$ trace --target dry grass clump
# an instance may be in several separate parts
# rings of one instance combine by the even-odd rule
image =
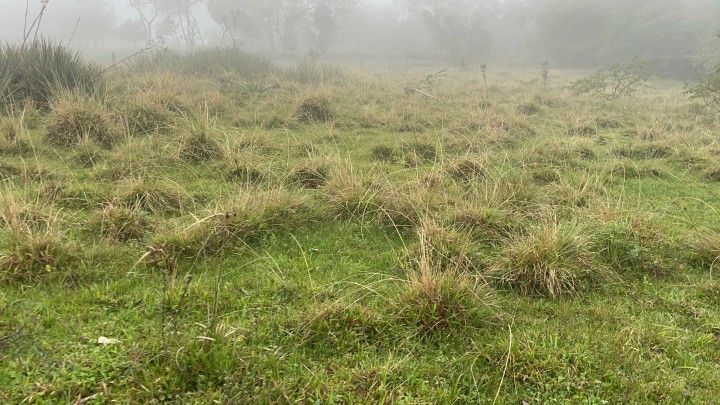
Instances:
[[[703,177],[708,181],[713,182],[720,182],[720,165],[716,165],[706,170]]]
[[[259,169],[250,161],[238,159],[235,159],[226,177],[227,181],[234,182],[238,182],[247,186],[252,186],[263,182],[266,177],[265,173]]]
[[[174,118],[173,110],[175,105],[181,102],[176,100],[174,101],[161,93],[147,91],[143,91],[134,96],[130,101],[124,104],[123,117],[129,133],[133,135],[147,135],[156,133],[171,128]]]
[[[509,237],[517,228],[521,222],[516,214],[503,207],[490,207],[479,204],[473,201],[467,201],[457,207],[455,207],[448,212],[448,220],[450,224],[472,235],[474,239],[493,245],[497,244]]]
[[[443,268],[452,268],[457,270],[466,271],[476,270],[476,266],[478,253],[474,246],[471,235],[467,232],[441,225],[438,221],[428,217],[422,219],[417,232],[423,239],[417,242],[418,246],[410,248],[407,258],[408,268],[419,265],[422,261],[418,255],[429,255],[422,260],[428,260]]]
[[[141,210],[135,207],[127,207],[111,202],[104,207],[93,221],[92,225],[98,229],[98,233],[102,236],[109,239],[122,242],[137,240],[141,240],[151,228],[150,220],[147,217]]]
[[[704,264],[709,264],[713,269],[720,258],[720,229],[706,229],[697,233],[690,238],[689,246],[695,257],[698,261]]]
[[[200,163],[220,158],[223,154],[223,150],[220,144],[215,138],[215,130],[209,120],[193,122],[189,120],[185,128],[185,133],[182,137],[179,151],[179,155],[182,160],[194,163]]]
[[[553,297],[575,292],[591,285],[597,284],[608,276],[608,271],[595,261],[596,252],[594,251],[589,237],[575,224],[559,224],[555,222],[547,222],[535,226],[523,234],[512,237],[507,245],[503,248],[497,261],[494,265],[492,271],[503,283],[519,290],[525,294],[534,294]]]
[[[375,195],[377,191],[375,186],[369,181],[358,175],[348,172],[337,172],[330,176],[322,187],[322,193],[324,201],[330,208],[333,214],[336,218],[347,219],[356,219],[363,220],[368,212],[373,210],[374,205]]]
[[[387,145],[378,145],[372,148],[370,155],[373,160],[382,162],[393,163],[398,159],[398,153],[394,147]]]
[[[25,121],[23,111],[23,115],[19,117],[7,117],[0,122],[0,153],[11,155],[12,154],[22,155],[32,151],[28,130]]]
[[[60,213],[49,208],[47,214],[35,212],[34,209],[26,207],[26,203],[20,201],[12,197],[4,196],[2,210],[0,214],[0,226],[7,235],[8,240],[5,248],[0,253],[0,280],[9,281],[25,281],[34,280],[58,274],[68,277],[80,262],[80,254],[77,247],[72,244],[60,229]]]
[[[542,111],[542,107],[534,102],[527,102],[520,104],[517,108],[518,113],[525,115],[534,115],[538,114]]]
[[[297,120],[303,123],[323,123],[331,121],[336,116],[332,109],[330,100],[324,96],[311,96],[302,100],[302,101],[295,111],[295,116]]]
[[[191,203],[191,199],[187,195],[178,185],[161,179],[151,178],[140,178],[125,182],[121,187],[119,196],[119,200],[125,207],[132,208],[137,208],[150,213],[176,213],[181,211],[186,208]]]
[[[398,301],[399,307],[397,318],[400,322],[414,327],[417,334],[423,336],[442,331],[472,327],[480,327],[492,322],[495,315],[494,296],[491,289],[483,279],[470,274],[464,270],[465,263],[447,259],[449,251],[438,251],[449,246],[436,243],[436,236],[430,236],[438,231],[427,223],[418,229],[418,242],[415,247],[416,250],[406,255],[413,258],[407,269],[407,281],[403,283]]]
[[[289,175],[288,178],[289,183],[296,186],[308,189],[318,189],[326,183],[329,175],[329,168],[320,163],[308,163],[292,170]]]
[[[616,177],[624,179],[630,179],[646,177],[655,177],[660,178],[666,176],[666,170],[656,164],[647,162],[638,162],[628,159],[614,160],[609,166],[604,169],[607,176],[612,177]]]
[[[402,163],[407,167],[416,167],[435,162],[438,157],[438,152],[436,146],[432,144],[423,142],[411,142],[400,145],[400,151]]]
[[[180,163],[177,155],[176,150],[166,148],[162,140],[155,138],[129,138],[127,142],[124,142],[116,146],[111,153],[106,154],[105,158],[99,164],[95,166],[97,177],[102,180],[106,180],[115,181],[127,178],[131,178],[146,177],[154,170],[164,165],[177,165]]]
[[[93,167],[101,161],[103,155],[103,151],[96,143],[87,138],[84,138],[75,145],[72,157],[75,162],[81,166],[87,168]]]
[[[291,192],[284,189],[274,189],[260,193],[243,193],[225,207],[216,210],[211,214],[196,220],[189,226],[175,229],[159,235],[143,258],[147,264],[157,267],[173,267],[183,260],[191,260],[209,256],[220,252],[224,249],[247,245],[265,235],[281,229],[294,229],[317,219],[310,203],[305,195]]]
[[[449,165],[446,169],[447,174],[453,179],[457,181],[472,181],[483,177],[487,174],[486,162],[475,158],[463,158],[449,164]]]
[[[122,132],[113,115],[102,102],[96,99],[71,93],[61,93],[51,102],[51,109],[46,130],[46,139],[55,145],[66,146],[73,146],[79,143],[84,138],[90,139],[104,147],[110,147],[122,137]]]

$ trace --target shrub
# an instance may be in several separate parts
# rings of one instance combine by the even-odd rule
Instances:
[[[525,234],[513,237],[500,254],[500,258],[494,266],[493,272],[502,282],[527,294],[535,294],[553,297],[575,292],[585,287],[596,284],[609,273],[593,260],[596,253],[592,249],[589,238],[581,232],[577,225],[570,224],[544,223],[531,229]]]
[[[93,98],[84,97],[74,93],[64,93],[53,99],[51,105],[52,109],[48,119],[49,121],[46,132],[46,138],[54,144],[62,146],[72,146],[77,144],[83,139],[87,138],[105,147],[111,147],[121,136],[121,132],[115,121],[113,116],[101,102]]]
[[[588,77],[576,81],[571,84],[572,89],[578,94],[592,94],[602,96],[614,101],[621,97],[634,94],[638,89],[646,86],[650,76],[650,74],[646,64],[637,60],[623,64],[614,64],[607,68],[603,69]]]
[[[330,100],[323,96],[312,96],[304,99],[295,111],[295,116],[299,122],[306,123],[322,123],[330,121],[335,117],[331,107]]]
[[[55,93],[60,90],[69,90],[87,94],[91,93],[98,88],[102,79],[102,71],[97,65],[84,61],[79,54],[73,52],[66,46],[43,40],[23,45],[9,44],[0,47],[0,103],[4,108],[24,102],[29,99],[39,106],[48,107]]]

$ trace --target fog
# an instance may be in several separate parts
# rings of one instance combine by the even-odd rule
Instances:
[[[273,57],[312,55],[325,59],[422,59],[464,66],[485,63],[524,66],[548,62],[557,67],[592,67],[638,59],[649,62],[659,73],[676,77],[690,77],[705,71],[717,61],[716,35],[720,26],[720,2],[714,0],[330,0],[28,0],[11,0],[0,0],[0,37],[5,41],[22,41],[24,31],[31,30],[30,35],[61,41],[83,50],[89,55],[106,56],[113,52],[127,53],[146,48],[166,48],[185,50],[216,46],[233,47]],[[46,8],[41,18],[37,18],[44,4]]]

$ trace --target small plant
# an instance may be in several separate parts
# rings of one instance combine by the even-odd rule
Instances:
[[[592,249],[589,238],[582,233],[577,225],[562,225],[552,222],[539,225],[529,230],[526,234],[513,237],[503,251],[493,271],[502,282],[527,294],[535,294],[553,297],[575,292],[592,284],[596,284],[607,276],[607,271],[596,263],[594,259],[596,253]]]
[[[330,100],[323,96],[312,96],[304,99],[298,107],[295,113],[297,120],[303,123],[323,123],[331,121],[334,117],[335,114],[332,110]]]
[[[578,94],[591,94],[601,96],[613,101],[621,97],[633,95],[641,88],[646,87],[650,78],[650,74],[646,64],[637,60],[623,64],[614,64],[607,68],[603,69],[588,77],[576,81],[571,84],[571,88]]]
[[[101,102],[95,99],[71,93],[64,93],[52,100],[51,110],[45,138],[54,144],[62,146],[73,146],[88,138],[104,147],[111,147],[121,136],[121,130],[117,125],[113,116]]]
[[[380,317],[370,309],[358,304],[342,305],[338,303],[324,304],[315,310],[304,316],[297,331],[303,344],[312,347],[348,350],[357,345],[368,342],[380,334],[383,327]]]

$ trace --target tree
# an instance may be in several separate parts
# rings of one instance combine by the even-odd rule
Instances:
[[[487,30],[488,21],[495,11],[499,4],[494,0],[408,0],[407,4],[409,11],[423,20],[433,36],[435,49],[438,54],[443,53],[449,56],[463,59],[483,57],[489,52],[492,46],[492,34]]]

